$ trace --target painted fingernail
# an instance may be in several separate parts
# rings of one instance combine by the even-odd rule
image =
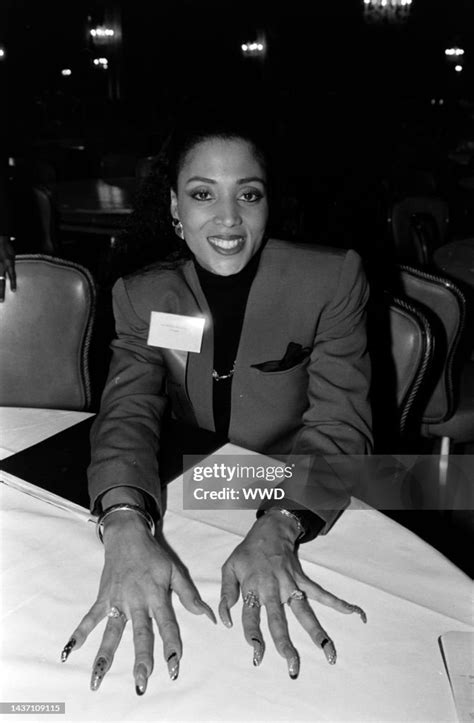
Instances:
[[[337,659],[337,653],[334,644],[330,639],[326,637],[322,642],[321,646],[329,664],[334,665]]]
[[[107,660],[103,657],[97,658],[97,660],[93,670],[90,687],[92,691],[97,691],[100,686],[103,679],[105,675],[107,668]]]
[[[367,618],[366,614],[363,609],[356,605],[350,605],[351,611],[358,614],[365,625],[367,622]]]
[[[300,670],[300,661],[298,653],[297,654],[295,650],[295,654],[288,660],[288,670],[290,678],[294,680],[298,677]]]
[[[177,653],[173,651],[167,659],[167,663],[169,676],[172,681],[177,680],[179,673],[179,661]]]
[[[75,647],[77,640],[73,637],[72,636],[63,649],[61,653],[61,662],[66,662],[72,650]]]
[[[228,609],[227,601],[225,597],[220,599],[219,608],[219,615],[222,622],[227,628],[232,628],[233,624],[229,608]]]
[[[264,643],[257,638],[252,638],[253,646],[254,650],[253,659],[253,664],[256,668],[261,664],[263,657],[265,648]]]
[[[144,694],[147,688],[148,672],[146,666],[141,662],[137,667],[135,673],[135,686],[136,694],[140,696]]]
[[[195,598],[195,604],[199,605],[204,611],[208,618],[215,624],[217,624],[217,621],[215,615],[210,606],[201,599],[199,598]]]

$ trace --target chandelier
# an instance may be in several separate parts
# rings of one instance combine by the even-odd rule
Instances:
[[[363,0],[364,6],[364,18],[366,22],[385,23],[405,23],[409,16],[413,0]]]

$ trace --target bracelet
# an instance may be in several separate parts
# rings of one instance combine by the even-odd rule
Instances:
[[[103,529],[105,520],[113,513],[121,511],[134,511],[144,519],[148,526],[152,536],[155,534],[155,524],[151,515],[142,507],[138,505],[124,503],[122,504],[116,504],[109,507],[100,514],[96,524],[96,531],[99,539],[103,544]]]
[[[296,514],[289,510],[281,508],[275,508],[270,508],[264,511],[264,514],[272,510],[276,511],[285,516],[295,521],[297,525],[299,533],[297,538],[296,538],[295,542],[299,540],[306,534],[306,530],[299,518]]]

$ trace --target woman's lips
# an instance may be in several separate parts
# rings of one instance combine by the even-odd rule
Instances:
[[[223,255],[232,255],[240,252],[244,245],[245,241],[244,236],[220,237],[214,236],[212,237],[207,237],[208,242],[215,251]]]

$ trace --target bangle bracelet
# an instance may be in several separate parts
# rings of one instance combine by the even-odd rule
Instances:
[[[105,520],[111,515],[117,512],[124,511],[133,511],[143,518],[147,524],[152,536],[155,534],[155,524],[152,517],[143,507],[136,505],[125,503],[110,506],[101,513],[96,524],[96,531],[99,539],[103,544],[103,529]]]
[[[285,516],[295,521],[297,525],[299,533],[297,538],[296,538],[295,542],[299,540],[307,533],[305,528],[296,514],[289,510],[275,507],[276,508],[270,508],[267,510],[265,510],[265,513],[271,511],[276,511]]]

